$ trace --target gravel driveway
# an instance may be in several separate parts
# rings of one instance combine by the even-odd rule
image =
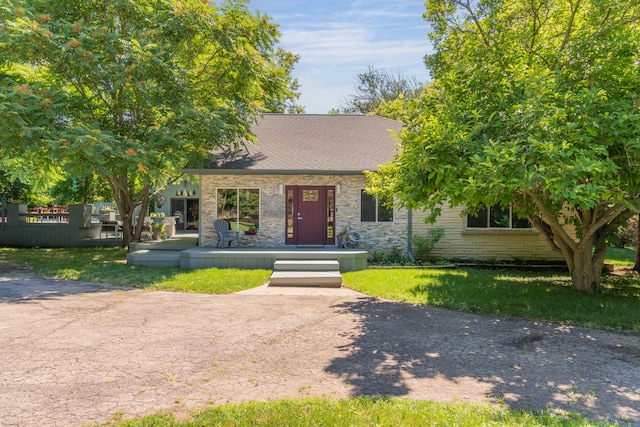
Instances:
[[[389,396],[446,401],[487,402],[535,410],[577,411],[591,418],[615,420],[640,426],[640,337],[540,322],[474,315],[368,297],[346,289],[299,289],[262,287],[231,295],[217,296],[104,288],[93,284],[44,279],[33,273],[0,261],[0,426],[78,426],[164,410],[179,414],[228,402],[314,396],[348,397],[356,395]]]

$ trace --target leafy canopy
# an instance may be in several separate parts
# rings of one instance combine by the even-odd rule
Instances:
[[[146,210],[151,192],[180,174],[183,167],[201,165],[209,158],[213,149],[231,147],[247,136],[254,119],[270,105],[282,105],[297,96],[292,91],[296,87],[289,74],[296,57],[275,48],[280,33],[267,17],[249,12],[244,1],[227,1],[221,4],[197,0],[103,0],[13,0],[0,6],[0,75],[2,82],[0,93],[0,121],[4,143],[0,156],[42,153],[84,176],[90,167],[108,182],[126,225],[132,221],[133,209],[140,205]]]
[[[571,269],[578,263],[574,285],[586,258],[595,270],[604,258],[604,235],[613,232],[638,206],[640,183],[640,3],[609,0],[428,0],[425,16],[433,30],[431,36],[436,53],[425,58],[434,79],[433,88],[411,104],[406,128],[401,135],[402,149],[396,159],[370,178],[372,190],[397,194],[406,206],[428,208],[434,219],[444,204],[464,205],[469,213],[488,205],[513,206],[516,213],[529,219],[546,237],[554,249],[563,254]],[[599,273],[595,276],[587,286],[599,286]],[[595,254],[591,254],[591,243],[598,242]]]

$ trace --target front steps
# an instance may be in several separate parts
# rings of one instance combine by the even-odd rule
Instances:
[[[271,276],[269,286],[306,286],[329,287],[341,287],[342,281],[342,277],[340,271],[340,263],[336,260],[276,260],[274,263],[274,270]]]

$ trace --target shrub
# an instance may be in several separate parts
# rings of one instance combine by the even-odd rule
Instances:
[[[411,238],[412,247],[415,257],[423,261],[427,261],[430,253],[433,249],[435,245],[444,235],[444,228],[440,227],[435,228],[428,229],[427,235],[413,235]]]
[[[409,265],[413,264],[409,258],[403,254],[401,248],[395,247],[389,252],[381,252],[377,251],[372,253],[370,259],[370,264],[383,265]]]

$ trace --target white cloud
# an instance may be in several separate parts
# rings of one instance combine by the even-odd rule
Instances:
[[[295,72],[302,86],[301,104],[307,106],[307,112],[316,113],[326,113],[329,109],[340,105],[340,101],[353,92],[353,87],[357,74],[366,70],[368,66],[416,76],[419,80],[426,81],[428,76],[422,59],[429,49],[426,41],[418,40],[376,40],[374,30],[342,24],[333,24],[330,29],[304,30],[288,30],[283,32],[282,43],[286,49],[299,54],[301,58]]]
[[[425,81],[429,78],[423,62],[424,55],[430,52],[430,46],[426,39],[428,26],[422,19],[425,4],[419,1],[397,0],[393,2],[386,0],[353,1],[349,4],[338,0],[326,0],[322,3],[283,1],[273,3],[263,0],[265,5],[257,8],[271,16],[280,27],[282,35],[280,43],[283,48],[301,56],[293,72],[301,84],[302,95],[300,102],[309,113],[327,113],[331,108],[339,107],[340,101],[353,92],[353,87],[357,74],[366,70],[368,66],[415,76],[418,80]]]

